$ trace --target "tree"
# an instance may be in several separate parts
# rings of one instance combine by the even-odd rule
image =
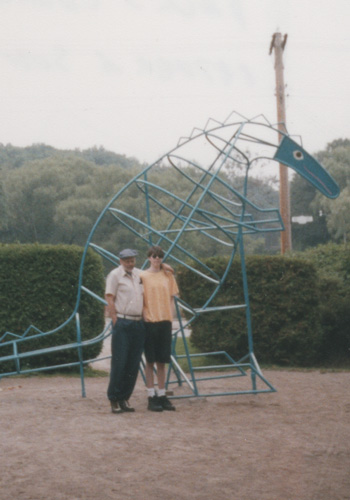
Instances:
[[[327,227],[332,236],[335,241],[341,241],[345,244],[349,241],[350,235],[350,186],[346,186],[341,192],[338,198],[330,202],[329,200],[319,200],[319,206],[327,213]]]
[[[0,174],[0,188],[3,192],[0,207],[1,214],[0,237],[2,242],[73,244],[84,245],[97,218],[107,204],[143,167],[134,159],[106,151],[102,148],[93,148],[83,151],[62,151],[43,145],[35,145],[28,148],[18,148],[0,145],[0,157],[5,161]],[[174,230],[182,226],[179,220],[174,223],[174,215],[179,209],[184,217],[191,208],[182,202],[204,174],[200,170],[191,166],[181,167],[182,171],[159,164],[148,173],[147,180],[155,185],[147,188],[154,199],[150,201],[153,227],[162,229],[170,224]],[[102,219],[94,237],[96,243],[109,250],[115,251],[116,244],[137,247],[140,243],[135,235],[122,226],[111,216]],[[118,198],[118,208],[147,223],[147,210],[144,193],[145,186],[140,178],[138,185],[134,184]],[[249,183],[249,199],[259,207],[278,207],[278,192],[268,182],[252,178]],[[188,231],[183,245],[194,250],[202,257],[224,254],[228,249],[213,239],[205,238],[196,231]],[[243,172],[229,170],[221,173],[222,182],[216,180],[212,188],[214,193],[239,204],[241,200],[228,189],[228,185],[232,185],[241,192],[244,180]],[[277,233],[246,235],[246,253],[274,252],[271,235],[278,237]],[[206,196],[202,203],[205,210],[226,217],[231,217],[214,197]],[[190,201],[193,207],[202,192],[201,187],[197,187]],[[162,209],[162,204],[171,208],[168,212]],[[248,206],[247,211],[254,212],[254,208]]]
[[[292,223],[293,247],[299,250],[325,243],[331,239],[335,241],[346,241],[350,234],[349,199],[350,175],[350,139],[339,139],[328,144],[325,150],[317,153],[315,157],[319,161],[338,183],[341,192],[339,198],[334,200],[326,198],[311,185],[298,175],[294,177],[291,184],[291,207],[292,216],[301,215],[308,215],[313,217],[313,221],[302,226]]]
[[[6,215],[8,221],[7,230],[4,236],[6,241],[17,241],[23,243],[50,243],[54,242],[54,227],[53,220],[58,202],[74,194],[76,186],[85,182],[92,167],[80,160],[72,161],[58,161],[54,158],[31,162],[28,166],[13,170],[7,170],[4,176],[3,185]]]
[[[106,150],[102,147],[97,148],[96,146],[82,151],[78,149],[73,150],[59,150],[44,144],[34,144],[30,146],[22,148],[13,146],[10,144],[4,145],[0,143],[0,164],[2,168],[11,169],[27,166],[30,162],[54,157],[61,160],[74,157],[78,159],[84,160],[94,164],[103,166],[108,165],[117,165],[126,169],[139,165],[139,162],[134,158],[128,158],[124,155],[120,155],[110,151]]]
[[[103,148],[80,151],[62,151],[43,145],[36,145],[25,148],[0,145],[0,157],[3,162],[0,174],[0,213],[1,217],[0,230],[1,242],[39,243],[73,243],[84,245],[88,235],[98,215],[109,200],[141,167],[137,160],[105,151]]]
[[[323,197],[318,193],[312,203],[313,208],[325,215],[327,222],[327,227],[334,241],[341,241],[346,242],[350,235],[350,154],[350,140],[344,139],[338,139],[327,145],[326,151],[318,154],[317,157],[323,164],[329,173],[334,177],[340,188],[340,194],[338,198],[333,200]]]

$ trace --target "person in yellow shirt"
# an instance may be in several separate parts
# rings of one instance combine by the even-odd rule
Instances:
[[[143,314],[146,330],[145,350],[146,364],[145,369],[147,392],[148,390],[148,410],[159,412],[164,410],[173,411],[176,409],[166,396],[165,390],[166,364],[170,362],[171,352],[172,330],[172,324],[174,313],[174,297],[178,295],[179,291],[173,272],[166,271],[162,265],[164,253],[161,247],[157,246],[152,246],[148,251],[147,255],[150,265],[148,269],[140,272],[144,290],[144,301]],[[154,366],[156,363],[158,388],[156,393],[154,385]]]

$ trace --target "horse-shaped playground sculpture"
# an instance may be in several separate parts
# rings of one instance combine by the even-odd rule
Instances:
[[[103,219],[111,218],[116,236],[119,230],[140,242],[137,247],[146,249],[149,245],[160,244],[165,251],[165,259],[176,267],[182,265],[204,282],[204,289],[208,292],[201,306],[195,308],[181,299],[176,299],[176,309],[178,325],[173,334],[172,361],[169,367],[167,384],[175,383],[186,388],[188,392],[174,397],[210,396],[215,395],[269,392],[275,392],[274,388],[265,378],[254,355],[253,338],[245,260],[244,235],[285,230],[279,209],[259,207],[248,199],[248,175],[251,168],[257,165],[262,167],[269,162],[276,162],[291,168],[314,186],[327,197],[334,198],[339,195],[339,187],[322,166],[285,132],[281,131],[280,124],[272,125],[262,114],[249,120],[233,112],[223,123],[209,119],[204,129],[194,129],[189,137],[182,137],[175,148],[144,169],[120,189],[102,211],[88,237],[81,260],[77,298],[73,313],[61,326],[49,332],[42,332],[31,325],[21,337],[7,331],[0,340],[0,347],[13,345],[13,354],[0,357],[0,362],[14,360],[15,371],[0,374],[1,377],[35,370],[21,370],[21,359],[56,350],[77,348],[77,361],[66,365],[40,368],[40,370],[80,365],[83,398],[85,394],[84,366],[97,360],[83,359],[82,347],[93,342],[103,342],[110,334],[110,324],[93,339],[85,340],[80,326],[79,309],[81,295],[85,293],[105,304],[105,300],[86,287],[84,283],[84,264],[88,249],[92,249],[111,265],[119,265],[119,258],[96,242],[97,230]],[[245,309],[248,354],[236,362],[228,353],[204,353],[195,355],[224,355],[226,359],[224,367],[231,375],[221,375],[219,370],[213,378],[228,377],[245,377],[249,371],[251,382],[247,388],[225,392],[202,393],[199,389],[199,382],[212,377],[200,378],[188,348],[186,333],[191,323],[201,314],[237,308]],[[240,257],[244,303],[216,307],[212,304],[227,276],[236,254]],[[31,338],[58,332],[62,326],[72,321],[76,324],[76,340],[72,343],[32,352],[20,352],[21,344]],[[196,243],[195,248],[204,248],[211,244],[224,249],[229,256],[226,267],[220,276],[190,245],[194,234]],[[233,166],[240,169],[240,175],[244,180],[240,189],[229,183],[227,174]],[[142,215],[131,206],[129,212],[121,210],[122,200],[137,197],[137,206],[142,202],[144,209]],[[177,336],[183,339],[185,354],[177,355]],[[161,182],[171,171],[173,192],[168,190],[169,182]],[[188,362],[188,370],[182,369],[181,358]],[[219,366],[207,366],[210,373]]]

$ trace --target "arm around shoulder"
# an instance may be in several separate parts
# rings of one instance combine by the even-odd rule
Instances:
[[[173,267],[166,263],[163,263],[162,262],[161,267],[165,272],[169,272],[173,274],[175,274],[175,272],[173,268]]]

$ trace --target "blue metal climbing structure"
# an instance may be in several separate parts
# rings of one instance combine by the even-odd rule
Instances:
[[[176,384],[179,388],[174,397],[188,397],[271,392],[276,390],[264,377],[254,353],[253,337],[245,261],[244,239],[246,235],[280,231],[284,229],[279,209],[258,206],[249,199],[249,174],[252,168],[261,168],[274,162],[283,163],[302,176],[328,198],[336,198],[340,192],[338,186],[322,166],[285,132],[281,132],[277,125],[273,125],[262,115],[249,119],[233,112],[223,123],[209,119],[204,129],[194,128],[190,136],[181,138],[175,148],[144,169],[120,189],[101,212],[88,237],[81,262],[76,305],[73,313],[63,324],[51,332],[42,332],[31,325],[21,337],[8,332],[0,339],[0,346],[12,345],[13,354],[0,357],[0,363],[10,360],[14,362],[15,369],[0,376],[24,373],[21,369],[21,358],[39,353],[21,353],[20,345],[28,338],[54,333],[72,320],[76,323],[77,338],[73,344],[58,346],[50,349],[77,348],[77,363],[81,371],[82,393],[85,397],[84,365],[96,361],[83,359],[82,348],[86,343],[103,342],[110,333],[108,326],[92,340],[86,341],[80,327],[79,308],[81,294],[87,294],[105,304],[104,299],[87,288],[84,283],[84,264],[88,249],[94,249],[109,265],[118,266],[119,260],[115,253],[99,244],[99,229],[107,220],[112,221],[116,239],[116,254],[119,249],[118,234],[129,235],[137,244],[141,252],[153,244],[161,245],[165,252],[165,259],[175,267],[183,266],[200,279],[207,294],[201,306],[195,308],[181,299],[176,299],[177,327],[173,335],[172,362],[169,366],[167,382],[168,389]],[[190,354],[186,333],[198,316],[218,310],[244,309],[246,321],[248,353],[241,360],[235,360],[226,353],[212,353]],[[228,304],[215,307],[213,301],[225,281],[233,261],[238,254],[241,265],[244,302],[240,304]],[[228,255],[227,265],[220,276],[202,257],[199,249],[210,245]],[[223,377],[250,381],[247,387],[241,385],[223,393],[219,388],[202,390],[200,386],[208,380],[214,381]],[[194,358],[200,356],[217,358],[219,354],[225,357],[224,364],[198,367],[193,364]],[[239,190],[234,183],[229,184],[227,175],[233,167],[237,168],[244,180]],[[123,210],[121,201],[127,198],[144,207],[142,214],[131,205],[128,211]],[[177,354],[177,342],[180,337],[184,346],[185,354]],[[174,189],[169,191],[167,182],[161,182],[171,173]],[[183,370],[181,361],[185,358],[187,369]],[[50,352],[48,348],[40,353]]]

